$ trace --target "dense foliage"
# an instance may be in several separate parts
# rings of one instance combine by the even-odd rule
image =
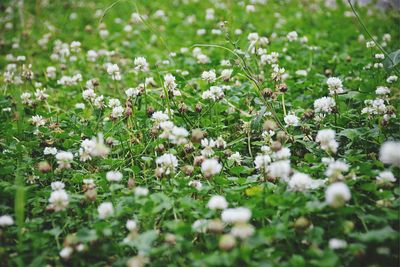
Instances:
[[[0,266],[354,266],[396,266],[399,261],[400,152],[399,109],[399,10],[334,0],[280,1],[267,0],[75,1],[0,1],[0,73]]]

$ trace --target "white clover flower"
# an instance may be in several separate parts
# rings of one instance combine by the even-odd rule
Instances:
[[[159,126],[163,131],[160,135],[159,137],[168,139],[172,135],[172,131],[174,127],[174,123],[171,121],[164,121],[160,122]]]
[[[287,38],[289,41],[290,42],[296,41],[298,38],[298,33],[295,31],[291,31],[293,32],[289,32],[286,37],[287,37]]]
[[[71,167],[71,164],[73,160],[73,154],[70,152],[63,151],[59,151],[55,156],[57,160],[58,166],[58,168],[63,169],[67,169]]]
[[[107,156],[110,151],[110,150],[104,143],[103,133],[99,133],[97,138],[93,137],[91,140],[87,139],[83,140],[81,144],[81,148],[79,151],[80,156],[80,160],[84,162],[93,158],[91,157],[101,157],[103,158]]]
[[[117,81],[121,80],[121,77],[120,70],[117,64],[108,64],[107,69],[107,73],[111,76],[112,80],[117,80]]]
[[[51,185],[52,190],[55,191],[64,189],[65,185],[64,183],[59,181],[54,181],[56,182],[52,182]]]
[[[130,231],[136,230],[137,229],[137,225],[136,221],[132,220],[127,220],[126,224],[126,228]]]
[[[314,102],[314,109],[316,113],[331,113],[333,109],[336,105],[335,100],[331,97],[321,97],[323,98],[316,99]]]
[[[298,76],[304,76],[304,77],[308,75],[308,74],[307,70],[298,70],[294,73]]]
[[[303,173],[297,172],[291,178],[288,183],[289,189],[292,191],[304,192],[304,191],[317,188],[323,184],[322,180],[314,180],[308,175]]]
[[[68,259],[72,254],[73,253],[73,249],[71,247],[67,246],[65,247],[61,250],[59,254],[61,258]]]
[[[394,75],[392,75],[390,76],[386,79],[387,84],[388,83],[393,83],[397,81],[398,80],[398,76]]]
[[[371,41],[367,41],[369,42],[366,42],[366,47],[369,48],[375,47],[375,42]]]
[[[216,79],[216,74],[214,70],[209,70],[211,71],[204,71],[201,76],[202,79],[210,83],[214,82]]]
[[[376,178],[378,182],[383,184],[392,183],[396,181],[396,179],[394,175],[391,171],[382,171],[384,172],[380,172],[378,176]]]
[[[188,186],[190,186],[196,188],[197,190],[201,190],[203,185],[202,185],[201,181],[197,180],[192,180],[194,181],[190,181],[188,184]]]
[[[287,181],[291,171],[290,161],[288,160],[280,160],[273,162],[269,165],[268,169],[269,173],[272,177],[278,178],[278,177],[283,179],[286,181]]]
[[[291,154],[290,149],[288,147],[284,147],[279,150],[275,152],[272,153],[271,158],[275,160],[286,160],[290,158]]]
[[[242,240],[247,238],[253,235],[255,231],[254,227],[250,224],[246,223],[236,223],[232,228],[230,233],[235,237],[242,239]]]
[[[72,41],[70,45],[71,50],[74,52],[79,52],[81,47],[81,43],[78,41]]]
[[[268,169],[268,167],[271,162],[271,157],[268,155],[259,155],[257,156],[256,157],[254,161],[255,167],[255,168],[266,173]]]
[[[121,181],[123,176],[121,172],[117,171],[110,171],[106,173],[106,179],[110,182],[117,182]]]
[[[344,92],[342,81],[339,78],[335,77],[329,77],[327,81],[328,88],[330,92],[330,95],[340,94]]]
[[[343,175],[342,173],[348,172],[349,168],[349,165],[343,161],[337,160],[329,163],[327,170],[325,171],[325,175],[335,180],[341,180],[343,179]]]
[[[87,89],[82,92],[82,96],[84,100],[91,100],[97,97],[96,96],[96,95],[93,89]]]
[[[207,227],[209,223],[209,221],[205,219],[198,219],[200,220],[196,220],[192,225],[192,230],[199,233],[205,233],[207,231]]]
[[[52,66],[50,66],[46,68],[46,76],[51,79],[55,79],[56,77],[56,68]]]
[[[175,172],[176,168],[178,165],[178,161],[176,157],[172,154],[171,154],[168,153],[161,156],[156,159],[156,164],[158,165],[161,172],[162,173],[166,175],[168,175]]]
[[[390,89],[388,87],[384,86],[378,86],[375,92],[378,95],[386,95],[390,94]]]
[[[177,86],[176,82],[175,81],[175,77],[171,74],[166,74],[164,77],[164,86],[170,91],[174,91]]]
[[[161,111],[157,111],[152,114],[152,120],[156,123],[154,124],[159,125],[161,122],[169,120],[169,118],[168,114],[165,113]]]
[[[380,153],[379,160],[385,164],[390,164],[395,166],[400,167],[400,142],[396,141],[387,141],[381,146],[380,150]]]
[[[98,210],[99,218],[102,219],[106,219],[114,215],[114,210],[113,206],[111,202],[104,202],[100,204],[97,210]]]
[[[326,202],[330,205],[334,207],[338,207],[343,205],[343,204],[351,199],[351,193],[348,187],[345,183],[341,182],[337,182],[332,184],[327,188],[325,192],[325,196]]]
[[[226,209],[222,212],[221,217],[222,221],[226,223],[235,223],[233,224],[240,223],[247,223],[251,218],[251,212],[248,208],[242,207],[237,207],[239,208],[234,208]]]
[[[230,160],[234,162],[238,165],[240,165],[242,160],[242,157],[239,152],[237,152],[233,153],[233,154],[229,156],[228,160]]]
[[[203,174],[206,178],[208,178],[221,172],[222,168],[222,164],[221,166],[216,159],[206,159],[202,162],[201,166],[201,170]]]
[[[35,92],[35,96],[38,101],[42,101],[47,99],[49,96],[50,95],[46,94],[46,89],[42,89],[44,90],[37,89]]]
[[[115,119],[123,116],[124,108],[121,106],[117,106],[113,108],[111,113],[110,116],[111,118]]]
[[[224,210],[225,209],[228,207],[228,203],[225,198],[225,197],[217,195],[214,196],[213,195],[207,204],[207,206],[208,208],[213,210],[218,209]]]
[[[45,147],[44,152],[43,151],[44,155],[56,155],[57,153],[57,148],[51,147]]]
[[[289,114],[284,117],[284,120],[286,124],[286,126],[299,126],[299,119],[296,115],[292,114]]]
[[[210,99],[208,100],[216,101],[221,99],[224,97],[224,93],[222,87],[218,86],[211,86],[208,91],[203,92],[202,97],[205,100]]]
[[[0,217],[0,227],[9,226],[13,225],[14,223],[14,221],[12,217],[8,215],[3,215],[1,216]]]
[[[135,70],[140,71],[141,71],[145,72],[149,70],[149,65],[146,59],[147,58],[142,57],[138,57],[134,59]]]
[[[46,123],[46,119],[45,119],[40,115],[34,115],[36,116],[32,116],[31,120],[33,124],[37,127],[44,126]]]
[[[172,144],[175,144],[180,145],[185,144],[188,142],[187,138],[189,134],[189,133],[185,128],[181,127],[175,127],[177,126],[173,127],[171,135],[170,134],[169,138]]]
[[[329,245],[330,249],[335,250],[345,248],[347,247],[347,242],[344,240],[333,238],[329,240]]]
[[[233,72],[233,69],[225,69],[223,70],[222,70],[221,74],[221,78],[226,81],[228,81],[230,79]]]
[[[62,190],[57,190],[52,192],[50,196],[49,201],[51,208],[55,211],[60,211],[66,209],[69,203],[69,197],[65,190],[60,189]]]
[[[147,188],[138,186],[136,188],[135,186],[134,193],[135,195],[140,197],[143,196],[147,196],[149,194],[149,190]]]
[[[216,139],[215,144],[216,146],[221,149],[225,149],[227,145],[226,141],[221,137],[223,136],[220,136]]]
[[[335,137],[336,134],[334,130],[328,129],[324,129],[319,131],[316,137],[316,142],[320,143],[320,147],[324,150],[330,152],[336,153],[338,148],[339,144],[336,142]]]
[[[258,41],[259,37],[258,33],[254,32],[253,33],[249,33],[247,37],[247,38],[250,42],[254,42]]]
[[[91,62],[95,62],[97,59],[99,55],[98,54],[95,50],[89,50],[87,53],[87,60]]]
[[[121,106],[121,103],[119,99],[113,98],[111,99],[109,99],[108,106],[111,108],[118,107],[116,106]]]
[[[215,141],[213,139],[209,139],[205,138],[201,140],[201,145],[203,148],[203,150],[201,152],[202,156],[206,157],[210,157],[214,154],[214,150],[213,149],[216,145]]]
[[[85,109],[85,104],[83,103],[76,103],[75,106],[76,109],[81,109],[81,110]]]
[[[125,93],[128,98],[135,97],[139,95],[140,95],[140,90],[139,90],[136,88],[127,88],[129,89],[125,90]]]

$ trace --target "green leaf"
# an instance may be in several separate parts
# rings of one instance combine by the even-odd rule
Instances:
[[[388,55],[390,56],[386,58],[383,62],[384,67],[387,69],[391,69],[395,67],[400,61],[400,49],[397,49],[399,50],[393,52]]]

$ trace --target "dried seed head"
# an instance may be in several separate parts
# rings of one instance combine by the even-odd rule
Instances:
[[[47,173],[47,172],[51,171],[51,165],[46,161],[42,161],[38,163],[38,170],[43,173]]]
[[[205,132],[198,128],[197,129],[193,129],[192,132],[191,137],[192,135],[191,139],[193,143],[199,143],[205,136]]]

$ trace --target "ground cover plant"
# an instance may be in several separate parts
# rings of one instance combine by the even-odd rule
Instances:
[[[328,0],[286,1],[261,0],[81,1],[0,1],[0,34],[0,266],[397,266],[399,262],[400,150],[399,111],[399,11],[391,1],[352,2]]]

